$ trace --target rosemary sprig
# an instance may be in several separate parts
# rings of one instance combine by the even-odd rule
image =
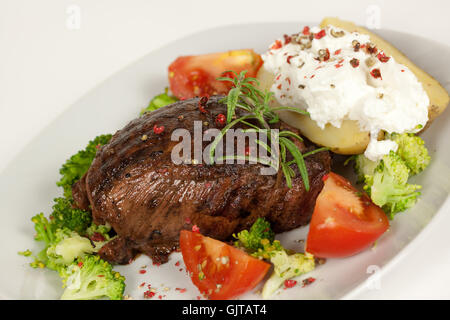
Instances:
[[[233,87],[225,98],[221,102],[226,103],[227,107],[227,124],[215,138],[210,149],[210,164],[214,163],[215,149],[228,130],[240,122],[252,128],[247,130],[262,130],[266,132],[269,139],[271,131],[270,125],[279,121],[279,117],[275,111],[287,110],[296,112],[305,115],[310,115],[305,111],[290,107],[283,107],[270,108],[269,104],[273,98],[273,93],[268,91],[261,92],[255,85],[259,86],[259,82],[256,78],[246,77],[246,71],[243,71],[239,74],[233,71],[226,71],[226,73],[232,72],[236,77],[221,77],[217,80],[232,82]],[[303,155],[291,138],[303,141],[301,137],[291,131],[284,130],[278,133],[279,154],[281,155],[279,165],[285,177],[288,187],[292,188],[292,180],[295,176],[295,172],[290,166],[295,163],[298,168],[306,190],[310,189],[308,173],[305,164],[304,157],[322,151],[327,150],[327,148],[320,148]],[[268,165],[267,161],[257,158],[236,155],[232,156],[221,157],[221,159],[252,160],[263,164]],[[241,118],[236,118],[236,108],[244,109],[248,113]],[[256,143],[267,150],[271,155],[273,150],[266,144],[257,139]],[[286,159],[288,151],[292,156],[293,160],[288,162]],[[259,126],[253,124],[247,121],[252,119],[256,120]],[[273,168],[278,171],[279,168]]]

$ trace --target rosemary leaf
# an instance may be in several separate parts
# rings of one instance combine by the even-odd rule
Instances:
[[[305,115],[310,115],[306,111],[296,108],[283,106],[271,108],[270,103],[273,99],[274,94],[266,89],[264,92],[258,89],[259,83],[258,79],[251,77],[246,77],[246,70],[239,73],[229,70],[222,74],[233,74],[233,77],[221,77],[217,80],[232,82],[234,87],[230,90],[226,98],[220,101],[227,104],[227,125],[221,130],[220,134],[216,137],[211,145],[210,154],[210,163],[214,163],[215,150],[219,142],[230,128],[240,122],[251,128],[245,130],[246,132],[261,131],[265,131],[269,140],[272,141],[270,124],[279,122],[279,117],[276,111],[290,111]],[[306,190],[309,191],[309,180],[304,157],[326,150],[328,148],[320,148],[309,152],[302,155],[299,149],[291,139],[303,140],[300,136],[293,132],[286,130],[279,132],[277,139],[279,150],[273,150],[268,144],[256,139],[256,143],[267,150],[270,154],[280,151],[281,160],[279,163],[280,168],[274,168],[276,170],[281,169],[285,176],[287,185],[292,188],[292,178],[295,177],[295,171],[289,166],[296,164],[303,180]],[[236,107],[244,110],[249,114],[234,120],[233,119],[236,115]],[[251,158],[238,155],[221,157],[220,159],[249,159]],[[273,166],[272,164],[260,158],[252,158],[260,163]],[[294,160],[286,162],[287,151],[289,151]],[[258,125],[245,121],[249,119],[257,119]]]
[[[229,91],[229,93],[227,97],[227,123],[230,123],[235,113],[235,110],[241,91],[239,87],[235,87]]]
[[[218,136],[216,136],[214,140],[211,144],[210,153],[210,164],[214,164],[214,158],[215,150],[218,144],[223,137],[229,129],[235,125],[237,123],[243,120],[249,119],[255,117],[252,115],[249,115],[236,119],[228,124],[223,128]]]
[[[292,155],[297,165],[304,183],[305,188],[306,192],[310,190],[308,173],[306,167],[303,156],[297,146],[290,140],[284,137],[280,137],[280,143],[281,143],[286,146],[286,147]]]
[[[292,107],[288,107],[285,106],[281,107],[275,107],[270,110],[275,111],[281,111],[285,110],[286,111],[290,111],[298,113],[304,115],[309,115],[309,113],[308,112],[298,108]]]
[[[281,162],[281,168],[285,177],[286,181],[286,186],[287,184],[288,188],[292,188],[292,178],[289,169],[290,169],[288,165],[285,163]]]
[[[291,131],[281,131],[279,134],[280,137],[293,137],[299,140],[299,141],[303,141],[303,139],[298,135]]]

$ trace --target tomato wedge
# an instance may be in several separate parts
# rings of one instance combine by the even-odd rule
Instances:
[[[246,76],[251,77],[255,77],[262,64],[262,58],[252,50],[232,50],[234,51],[192,56],[183,56],[176,59],[168,68],[170,88],[173,95],[180,99],[186,99],[198,96],[223,94],[227,94],[231,87],[231,83],[215,80],[222,76],[225,71],[235,71],[237,74],[244,70],[248,70]],[[233,76],[229,74],[226,76]]]
[[[202,235],[199,233],[183,230],[180,234],[180,245],[184,262],[194,284],[198,289],[210,299],[217,300],[231,299],[252,289],[262,280],[270,268],[270,264],[252,257],[244,252],[225,243]]]
[[[305,250],[318,257],[326,258],[350,256],[360,252],[368,247],[386,231],[390,225],[387,217],[383,210],[374,204],[366,194],[360,192],[352,186],[350,182],[338,174],[330,173],[324,177],[324,187],[317,199],[313,215],[311,221]]]

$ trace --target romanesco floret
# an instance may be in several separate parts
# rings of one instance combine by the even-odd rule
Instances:
[[[156,96],[152,99],[147,107],[141,110],[140,115],[151,112],[160,108],[178,101],[179,100],[175,97],[168,94],[168,88],[165,88],[165,92]]]
[[[118,273],[113,271],[112,267],[109,263],[104,261],[97,256],[88,255],[83,258],[78,259],[66,269],[61,270],[60,274],[63,279],[65,290],[61,298],[64,300],[82,300],[106,298],[113,300],[122,300],[125,287],[125,278]]]
[[[250,230],[244,230],[238,233],[235,237],[237,240],[234,244],[239,247],[244,247],[248,251],[254,252],[263,247],[261,243],[262,240],[267,239],[271,243],[274,239],[275,234],[271,229],[270,223],[263,218],[258,218],[255,222],[251,227]]]
[[[420,137],[413,134],[403,133],[405,134],[397,134],[395,133],[387,136],[387,138],[392,140],[397,143],[398,147],[397,153],[404,162],[409,169],[412,175],[418,174],[426,168],[429,164],[431,159],[429,155],[428,151],[425,146],[425,143]]]
[[[101,135],[90,141],[85,149],[80,151],[67,160],[60,170],[61,178],[57,183],[57,185],[63,187],[64,191],[64,196],[71,199],[72,193],[72,185],[82,177],[86,173],[90,166],[94,158],[99,147],[108,143],[112,136],[113,135],[108,134],[106,135]]]
[[[398,155],[392,151],[389,155],[384,156],[372,175],[367,175],[365,179],[366,184],[364,188],[368,193],[374,203],[382,208],[392,218],[395,213],[400,212],[412,207],[415,203],[420,193],[416,191],[421,186],[409,184],[407,182],[409,174],[409,169]]]
[[[54,200],[53,211],[50,217],[56,228],[67,228],[80,234],[84,234],[87,228],[91,225],[92,221],[92,217],[90,212],[85,211],[78,209],[72,207],[73,201],[66,198],[55,198]]]

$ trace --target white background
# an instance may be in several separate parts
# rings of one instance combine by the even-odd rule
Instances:
[[[449,1],[443,0],[411,1],[362,1],[334,0],[330,1],[246,0],[177,0],[154,1],[150,0],[27,0],[0,0],[0,170],[43,128],[80,97],[112,74],[154,49],[189,34],[212,27],[233,24],[272,21],[295,21],[318,22],[325,16],[337,16],[365,25],[368,21],[368,12],[373,4],[380,8],[380,24],[382,28],[412,33],[450,44]],[[450,259],[448,253],[449,235],[428,233],[419,253],[402,261],[382,281],[382,291],[374,291],[367,297],[380,298],[450,298]],[[73,30],[68,27],[68,21],[73,5],[81,10],[80,28]]]

